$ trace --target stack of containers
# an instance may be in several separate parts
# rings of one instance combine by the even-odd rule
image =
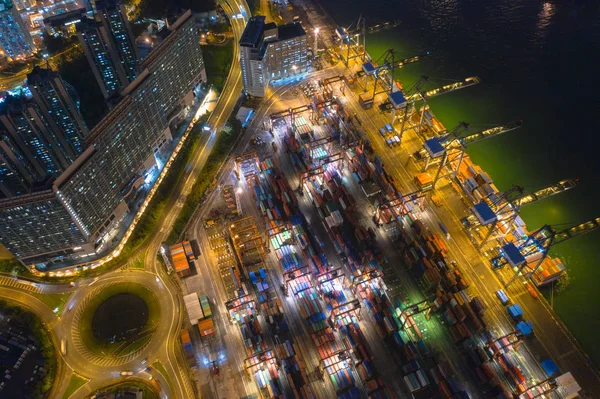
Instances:
[[[250,356],[246,359],[246,366],[248,371],[253,377],[259,388],[262,398],[284,398],[283,391],[279,378],[279,371],[273,353],[269,348],[263,352]],[[260,358],[265,358],[269,360],[263,360]]]
[[[522,373],[517,364],[510,353],[502,353],[497,357],[497,361],[507,376],[509,377],[516,388],[521,388],[526,387],[526,381]]]
[[[293,192],[280,172],[277,166],[274,162],[272,158],[269,157],[260,162],[261,173],[269,183],[270,188],[275,195],[276,201],[272,201],[275,205],[275,212],[281,219],[281,215],[279,211],[279,204],[281,204],[286,218],[289,218],[295,211],[297,204],[297,200]]]
[[[302,357],[296,349],[296,345],[286,341],[284,350],[279,357],[281,360],[282,368],[286,374],[287,380],[294,394],[295,398],[300,399],[313,399],[316,397],[308,384],[308,379],[306,373],[306,365]]]
[[[194,368],[197,364],[196,361],[194,348],[190,338],[189,331],[185,328],[180,331],[180,338],[186,357],[189,366]]]
[[[382,282],[380,278],[375,278],[357,286],[358,294],[376,323],[378,333],[382,338],[390,335],[396,328],[392,315],[392,307],[387,295],[382,288]]]

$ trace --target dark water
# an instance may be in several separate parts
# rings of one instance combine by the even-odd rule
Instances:
[[[597,2],[522,0],[477,1],[473,0],[369,0],[321,0],[340,25],[348,26],[362,13],[367,19],[367,25],[398,18],[402,23],[396,28],[367,36],[367,49],[375,59],[388,48],[394,48],[398,57],[408,57],[426,50],[432,53],[428,59],[403,69],[398,75],[406,87],[422,74],[438,79],[459,79],[475,75],[481,77],[482,84],[429,101],[431,107],[448,129],[460,121],[470,122],[473,128],[521,119],[526,123],[521,129],[472,146],[468,150],[473,160],[489,172],[500,191],[517,183],[532,191],[565,178],[578,177],[582,183],[577,189],[523,208],[521,213],[531,230],[542,225],[581,222],[600,215],[600,122],[600,8]],[[600,364],[600,345],[595,344],[600,326],[600,231],[557,245],[551,254],[561,258],[568,268],[571,282],[566,291],[554,296],[554,308],[597,364]]]

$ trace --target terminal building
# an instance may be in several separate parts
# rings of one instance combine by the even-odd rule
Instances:
[[[156,154],[172,137],[168,122],[184,108],[194,102],[194,88],[206,79],[199,34],[190,10],[162,32],[164,39],[141,64],[139,76],[121,92],[122,99],[86,137],[86,150],[45,190],[0,201],[0,242],[25,263],[39,263],[65,256],[79,257],[93,254],[129,211],[125,198],[131,187],[157,165]]]
[[[240,57],[244,90],[249,95],[256,97],[264,97],[270,83],[306,72],[308,59],[307,54],[308,50],[306,33],[300,23],[295,22],[277,27],[276,23],[265,23],[265,16],[250,17],[240,40]]]

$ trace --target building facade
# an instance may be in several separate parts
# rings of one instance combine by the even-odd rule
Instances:
[[[0,202],[0,241],[5,246],[17,257],[21,257],[34,254],[41,256],[48,253],[65,255],[81,249],[91,249],[91,245],[87,242],[85,237],[73,220],[71,216],[52,190],[47,190],[42,192],[15,197]]]
[[[109,33],[110,39],[122,71],[126,78],[128,83],[132,82],[136,77],[138,73],[138,65],[139,56],[135,42],[135,38],[130,25],[124,5],[118,0],[96,0],[96,4],[97,16],[107,32]]]
[[[2,199],[29,193],[32,185],[37,179],[35,170],[31,169],[31,165],[27,161],[24,156],[10,141],[9,137],[5,136],[0,139],[0,199]]]
[[[49,69],[43,69],[39,67],[35,67],[31,73],[27,75],[27,84],[30,91],[35,102],[56,130],[62,134],[67,147],[67,151],[71,154],[70,164],[83,152],[84,138],[88,134],[88,129],[79,111],[78,97],[76,92],[73,87],[61,79],[60,75]]]
[[[194,87],[206,79],[199,36],[194,19],[189,11],[169,27],[165,39],[149,54],[141,65],[141,74],[120,94],[124,97],[90,133],[87,138],[87,149],[68,169],[53,182],[52,191],[54,198],[70,216],[70,219],[85,238],[85,243],[96,246],[128,210],[124,197],[133,182],[156,165],[155,153],[171,138],[169,120],[186,105],[191,105],[194,99]],[[89,250],[89,246],[71,244],[61,248],[48,243],[43,254],[37,249],[23,250],[28,244],[27,235],[22,235],[16,233],[0,237],[4,245],[23,259],[37,259],[42,255],[48,258],[65,253]],[[33,226],[41,236],[65,236],[64,224],[40,224]],[[0,201],[0,212],[11,212],[12,206],[10,201]],[[7,228],[0,219],[0,231]]]
[[[42,179],[49,176],[57,176],[65,170],[74,159],[72,152],[68,151],[68,146],[62,133],[54,129],[45,116],[41,109],[33,102],[27,99],[24,94],[13,96],[6,96],[0,107],[0,130],[4,133],[23,156],[23,162],[29,164],[31,170],[36,170],[38,179]]]
[[[120,92],[127,85],[127,80],[110,40],[109,34],[102,23],[90,18],[83,18],[76,26],[78,38],[83,49],[89,64],[105,98],[109,98]]]
[[[35,48],[32,39],[28,30],[18,13],[17,9],[14,5],[11,0],[0,0],[0,55],[5,56],[12,60],[24,59],[35,54]]]
[[[247,94],[257,97],[264,97],[268,86],[272,82],[306,72],[308,60],[307,54],[308,50],[306,33],[299,22],[278,26],[273,23],[266,24],[264,15],[250,18],[240,40],[240,58],[244,90]]]

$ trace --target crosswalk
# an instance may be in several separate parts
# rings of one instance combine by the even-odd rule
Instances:
[[[4,276],[0,276],[0,286],[6,287],[13,288],[26,291],[36,293],[41,293],[42,289],[33,283],[27,282]]]

